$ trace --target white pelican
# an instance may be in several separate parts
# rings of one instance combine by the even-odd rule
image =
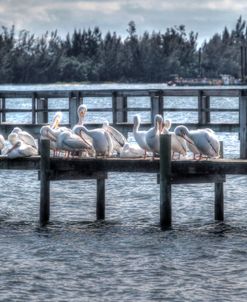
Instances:
[[[142,148],[138,147],[140,146],[136,144],[125,143],[125,144],[121,151],[120,152],[120,156],[121,158],[125,158],[129,157],[134,158],[143,157],[145,152]]]
[[[119,154],[124,146],[127,142],[127,140],[122,133],[121,133],[116,129],[114,127],[110,126],[108,121],[105,121],[103,124],[103,129],[107,131],[111,137],[113,145],[113,150],[114,150]]]
[[[217,137],[214,132],[210,129],[203,129],[193,130],[189,131],[187,127],[186,127],[182,125],[181,126],[177,126],[174,131],[176,135],[180,136],[186,139],[189,148],[193,147],[194,153],[194,155],[199,153],[200,155],[199,159],[201,159],[202,155],[204,155],[208,157],[215,158],[219,157],[220,145],[220,143]]]
[[[124,145],[127,141],[125,137],[116,129],[114,127],[110,126],[108,121],[105,121],[102,128],[106,131],[107,131],[111,138],[113,146],[113,150],[114,150],[119,154]],[[78,121],[77,125],[74,126],[72,130],[75,133],[81,136],[83,135],[84,137],[84,139],[89,140],[86,134],[87,133],[78,133],[78,129],[77,127],[78,125],[81,126],[84,124],[84,119],[87,112],[87,107],[85,104],[81,104],[77,109]]]
[[[74,130],[76,134],[77,133],[80,134],[80,132],[83,138],[84,133],[92,138],[92,143],[96,153],[96,156],[100,155],[107,156],[112,156],[113,146],[112,140],[108,132],[106,131],[102,128],[98,128],[90,130],[85,127],[86,126],[81,126],[77,125]]]
[[[175,153],[178,153],[179,157],[177,158],[180,159],[180,157],[181,153],[184,157],[186,155],[187,151],[187,147],[186,140],[180,136],[178,136],[173,132],[167,131],[170,129],[171,125],[171,120],[165,120],[163,124],[164,127],[162,131],[162,134],[170,134],[171,136],[171,147],[172,159],[174,159]]]
[[[139,116],[138,114],[134,116],[133,121],[134,125],[133,126],[133,134],[136,141],[140,148],[142,148],[144,151],[144,157],[146,157],[146,152],[151,150],[148,145],[146,139],[146,137],[147,131],[140,131],[139,129],[141,121],[140,114]]]
[[[86,151],[84,150],[92,151],[92,145],[89,144],[84,140],[77,135],[69,131],[64,131],[60,133],[57,138],[57,148],[63,150],[70,152],[81,151]]]
[[[8,137],[8,141],[12,144],[12,148],[9,149],[6,154],[9,158],[16,158],[33,156],[38,155],[38,153],[37,149],[27,144],[18,138],[18,135],[15,133],[10,133]]]
[[[1,134],[0,137],[0,151],[4,148],[5,144],[5,140],[3,136]]]
[[[146,136],[146,140],[147,144],[152,152],[153,152],[153,159],[155,154],[155,153],[159,153],[160,149],[160,140],[159,136],[163,129],[163,118],[161,115],[157,114],[156,113],[154,120],[154,126],[147,131]]]
[[[7,152],[9,148],[8,147],[7,140],[6,142],[3,136],[4,135],[0,135],[0,154],[2,155],[6,155]]]
[[[58,111],[59,112],[56,112],[53,118],[51,123],[50,124],[50,128],[55,129],[57,129],[58,128],[60,123],[61,123],[62,117],[62,112]]]
[[[58,128],[59,129],[54,129],[49,126],[50,125],[44,125],[46,126],[42,126],[40,130],[40,139],[49,139],[50,141],[50,149],[53,150],[53,155],[56,156],[57,154],[57,140],[58,136],[62,131]]]
[[[15,127],[12,131],[11,133],[15,133],[19,136],[17,137],[26,144],[32,146],[32,147],[37,149],[37,146],[34,138],[31,134],[26,131],[24,131],[20,128],[19,127]]]
[[[87,112],[87,106],[84,104],[82,104],[78,106],[77,113],[78,117],[78,121],[77,125],[83,125],[84,123],[84,118]]]

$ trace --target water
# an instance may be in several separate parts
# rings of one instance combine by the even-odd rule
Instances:
[[[120,173],[110,173],[106,182],[106,220],[102,222],[95,222],[95,181],[91,180],[51,182],[51,222],[46,228],[40,228],[38,223],[39,215],[39,184],[36,171],[8,171],[0,170],[0,195],[1,199],[0,218],[0,301],[160,301],[246,301],[247,290],[246,286],[247,278],[247,213],[246,200],[247,176],[227,176],[225,187],[225,223],[214,222],[214,188],[212,184],[189,185],[174,185],[172,189],[173,203],[173,229],[162,233],[159,227],[159,188],[156,182],[156,175]],[[221,133],[220,137],[224,140],[224,149],[225,157],[235,158],[239,156],[239,141],[236,133]],[[175,116],[171,118],[176,119],[186,118],[183,113],[183,117]],[[236,100],[226,100],[227,106]],[[190,107],[195,100],[190,99]],[[13,115],[13,119],[20,118]]]

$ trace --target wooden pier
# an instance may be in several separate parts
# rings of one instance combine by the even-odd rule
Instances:
[[[0,169],[31,170],[37,170],[40,182],[40,224],[44,225],[48,223],[50,218],[50,181],[67,180],[96,179],[96,190],[97,194],[96,201],[96,219],[105,219],[105,184],[108,172],[148,173],[153,173],[159,175],[160,191],[160,225],[163,230],[172,227],[172,204],[171,187],[173,184],[196,183],[215,183],[215,220],[224,220],[224,194],[223,185],[226,175],[231,174],[235,175],[240,174],[247,174],[247,160],[210,159],[198,161],[196,160],[171,160],[171,154],[169,149],[170,143],[170,135],[161,135],[161,157],[153,160],[140,158],[141,159],[103,158],[85,158],[87,159],[71,158],[67,159],[56,157],[50,157],[49,145],[49,141],[45,140],[41,140],[41,155],[29,158],[13,159],[9,159],[6,157],[0,157]]]
[[[201,128],[209,128],[221,132],[238,132],[240,141],[240,160],[221,159],[196,161],[190,160],[184,160],[172,161],[170,153],[170,137],[166,135],[161,135],[161,159],[125,159],[117,158],[99,159],[89,158],[85,159],[71,158],[67,159],[50,157],[49,142],[42,140],[40,147],[40,156],[13,160],[5,157],[0,157],[0,169],[35,170],[39,171],[40,189],[40,222],[43,226],[49,221],[50,211],[50,181],[63,180],[96,179],[96,219],[105,219],[105,182],[107,178],[108,172],[153,173],[159,175],[160,193],[160,224],[163,229],[170,228],[172,224],[172,203],[171,188],[172,184],[193,183],[215,183],[215,220],[224,220],[224,183],[228,174],[247,174],[247,86],[199,86],[197,87],[168,87],[164,89],[112,89],[43,91],[0,91],[0,133],[6,135],[10,133],[15,126],[19,126],[23,129],[28,131],[38,138],[40,127],[48,122],[48,114],[59,110],[50,108],[49,101],[56,99],[67,99],[68,107],[59,111],[68,112],[70,128],[77,123],[77,107],[83,103],[85,98],[111,97],[111,108],[89,108],[88,112],[109,112],[111,116],[111,124],[127,136],[133,130],[133,123],[128,122],[128,113],[133,112],[140,112],[145,111],[150,113],[150,120],[142,125],[143,129],[151,127],[155,114],[163,114],[174,111],[189,112],[196,112],[198,117],[197,123],[185,123],[190,129]],[[167,108],[166,103],[166,98],[171,96],[176,97],[197,97],[197,108]],[[239,123],[211,123],[211,112],[237,112],[239,116]],[[211,97],[234,97],[239,99],[239,108],[224,109],[224,98],[221,108],[211,108],[210,103]],[[15,124],[8,122],[7,115],[11,113],[22,113],[27,111],[31,116],[31,122],[27,124]],[[127,99],[132,97],[145,97],[150,99],[149,107],[130,107]],[[7,101],[13,99],[18,103],[25,99],[30,99],[30,109],[15,109],[7,107]],[[86,125],[91,129],[103,125],[91,123]],[[173,128],[178,125],[174,122]]]

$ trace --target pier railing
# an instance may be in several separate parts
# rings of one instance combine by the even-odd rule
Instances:
[[[47,90],[29,91],[0,91],[0,133],[6,135],[17,125],[30,132],[37,137],[41,126],[49,122],[49,113],[57,111],[67,112],[69,117],[68,122],[68,126],[74,126],[77,122],[77,107],[84,102],[84,98],[93,98],[106,97],[111,99],[111,107],[94,108],[90,106],[88,112],[109,112],[111,115],[111,124],[126,135],[133,130],[133,123],[128,120],[128,115],[131,111],[136,113],[145,111],[150,113],[150,119],[142,125],[143,129],[150,127],[154,119],[155,114],[164,114],[168,112],[195,112],[197,115],[197,122],[193,123],[190,122],[185,124],[191,129],[200,128],[210,128],[216,131],[223,132],[238,132],[240,140],[240,158],[247,158],[247,86],[215,86],[201,87],[197,87],[168,87],[164,89],[121,89],[117,90],[109,89],[83,90],[59,90],[51,91]],[[174,108],[166,106],[166,97],[196,97],[198,101],[196,108],[188,108],[182,107]],[[212,97],[231,97],[238,98],[239,102],[238,108],[224,108],[224,99],[222,99],[222,104],[221,108],[213,108],[209,105]],[[228,112],[237,113],[239,117],[239,121],[224,123],[211,123],[211,114],[214,112]],[[18,123],[14,124],[8,121],[7,115],[10,113],[30,113],[31,117],[30,123]],[[150,106],[144,108],[139,106],[135,107],[129,105],[128,99],[134,97],[145,97],[150,99]],[[67,108],[52,108],[48,102],[56,100],[54,99],[68,99]],[[19,103],[24,99],[30,99],[30,108],[20,109]],[[17,105],[13,108],[8,107],[8,101],[14,99]],[[102,126],[99,123],[89,123],[89,127],[93,127]],[[173,123],[173,128],[177,126],[177,123]]]

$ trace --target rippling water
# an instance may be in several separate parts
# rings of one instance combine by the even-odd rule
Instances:
[[[95,222],[95,190],[96,182],[91,180],[51,182],[51,222],[46,228],[40,228],[38,223],[39,215],[39,183],[37,179],[37,172],[23,171],[0,171],[1,176],[0,187],[1,206],[0,211],[0,301],[180,301],[246,301],[247,291],[247,213],[246,200],[247,176],[228,176],[224,189],[225,197],[225,223],[214,222],[214,188],[212,184],[189,185],[174,185],[172,189],[173,203],[173,229],[162,233],[159,227],[159,188],[156,182],[156,175],[117,173],[109,174],[106,184],[106,220],[102,222]],[[225,157],[238,157],[239,153],[238,137],[236,133],[220,133],[220,138],[224,140],[224,149]],[[225,106],[235,105],[235,100],[225,99]],[[170,99],[169,107],[178,101]],[[171,118],[181,121],[180,115]],[[190,106],[193,106],[194,99],[190,99]],[[215,107],[220,100],[215,99]],[[14,120],[21,117],[12,116]]]

